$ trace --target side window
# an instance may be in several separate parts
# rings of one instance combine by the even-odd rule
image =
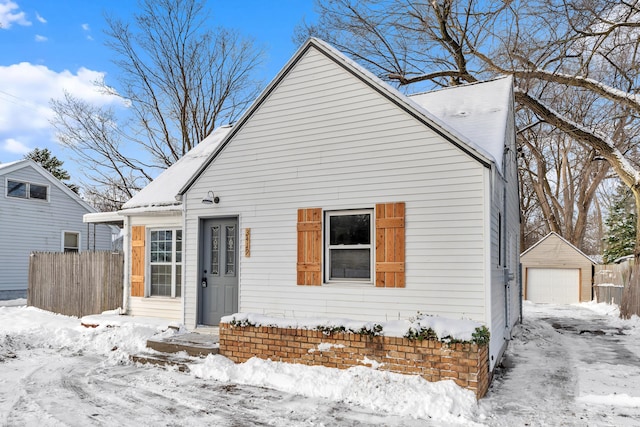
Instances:
[[[346,281],[371,282],[373,277],[372,270],[372,251],[373,233],[372,210],[360,210],[356,211],[332,211],[326,212],[325,223],[325,257],[327,261],[325,267],[325,277],[328,282],[337,281],[342,282]]]
[[[80,233],[74,232],[63,232],[63,252],[79,252],[80,246]]]
[[[12,180],[7,180],[7,196],[11,197],[27,199],[48,200],[48,187],[44,185],[40,185],[31,183]]]
[[[152,230],[150,233],[150,245],[149,260],[150,268],[150,295],[154,296],[177,297],[181,297],[182,255],[182,230],[177,229],[169,229],[167,230]]]

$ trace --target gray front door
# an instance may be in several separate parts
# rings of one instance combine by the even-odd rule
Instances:
[[[218,325],[221,317],[235,313],[238,309],[238,223],[237,218],[225,218],[221,219],[207,219],[202,222],[201,234],[202,248],[200,259],[201,272],[200,297],[200,323],[206,325]]]

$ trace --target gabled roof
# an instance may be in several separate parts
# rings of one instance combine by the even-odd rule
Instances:
[[[133,208],[154,210],[163,207],[174,206],[175,211],[181,209],[181,197],[207,168],[235,135],[296,65],[309,49],[315,49],[407,113],[487,167],[494,165],[500,170],[512,94],[512,81],[511,77],[448,89],[445,95],[433,92],[410,96],[406,96],[325,42],[314,38],[305,42],[232,128],[228,127],[219,128],[137,194],[123,206],[124,213]],[[439,102],[460,104],[460,109],[443,109]],[[483,97],[482,102],[473,102],[467,98],[475,96]]]
[[[545,236],[532,246],[525,251],[520,255],[521,257],[530,252],[539,246],[543,242],[551,237],[555,237],[559,239],[593,264],[596,264],[595,261],[585,254],[579,249],[561,236],[555,232],[551,232]]]
[[[207,137],[161,174],[122,206],[123,211],[130,210],[136,208],[159,208],[163,207],[165,211],[168,207],[175,206],[175,210],[181,210],[181,201],[176,196],[181,188],[186,184],[196,170],[208,159],[231,129],[231,126],[223,126],[216,129]]]
[[[505,89],[500,91],[504,96],[490,98],[502,104],[492,108],[497,108],[503,113],[494,117],[490,123],[479,120],[474,123],[478,126],[485,129],[479,133],[488,134],[488,128],[497,129],[502,132],[501,146],[498,150],[493,137],[489,149],[480,146],[477,142],[475,137],[478,129],[466,135],[446,121],[449,116],[445,114],[439,117],[426,109],[419,101],[427,103],[428,96],[414,100],[410,97],[406,96],[325,42],[315,38],[309,38],[300,48],[243,115],[238,122],[210,156],[192,176],[185,186],[181,188],[178,194],[182,196],[206,169],[233,137],[242,127],[309,49],[315,49],[320,52],[367,85],[425,125],[487,167],[493,164],[500,166],[502,162],[502,153],[504,146],[504,139],[506,132],[510,98],[512,94],[512,78],[501,79],[500,85]],[[471,126],[463,127],[458,127],[466,130]]]
[[[81,197],[66,186],[66,185],[37,163],[29,159],[20,160],[8,163],[0,164],[0,176],[8,175],[8,174],[24,168],[31,168],[39,174],[52,185],[59,189],[83,207],[89,212],[97,212],[95,208],[86,203]]]

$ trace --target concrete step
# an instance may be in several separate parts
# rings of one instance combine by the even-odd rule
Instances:
[[[166,338],[154,339],[154,338],[147,340],[147,347],[156,351],[163,353],[175,353],[184,351],[191,356],[198,357],[205,357],[210,354],[219,354],[219,339],[218,335],[198,333],[187,333]]]
[[[193,360],[176,356],[172,354],[148,353],[143,353],[135,355],[131,355],[130,358],[133,362],[158,366],[176,366],[179,372],[189,372],[188,364],[193,362]]]

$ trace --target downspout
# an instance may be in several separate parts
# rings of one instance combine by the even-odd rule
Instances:
[[[125,215],[124,217],[123,228],[124,233],[123,236],[123,251],[125,255],[124,259],[123,284],[123,293],[122,314],[128,314],[128,304],[130,292],[130,257],[131,251],[130,232],[130,228],[129,217]]]
[[[188,244],[186,237],[187,215],[187,211],[186,198],[182,195],[176,195],[175,197],[177,201],[182,201],[182,234],[183,238],[182,247],[182,269],[181,276],[182,289],[181,293],[182,301],[182,323],[186,326],[186,301],[188,289],[188,285],[186,280],[186,276],[188,256],[187,246]]]

